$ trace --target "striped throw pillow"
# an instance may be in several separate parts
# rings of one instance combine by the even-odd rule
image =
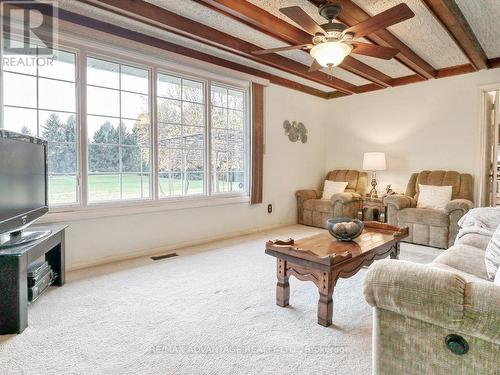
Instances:
[[[490,279],[493,280],[500,266],[500,224],[496,229],[486,249],[485,256],[485,261],[487,273]]]

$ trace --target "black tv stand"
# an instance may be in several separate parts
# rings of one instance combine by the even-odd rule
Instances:
[[[48,235],[37,240],[6,248],[0,248],[0,334],[20,333],[27,327],[28,301],[27,271],[30,264],[43,256],[57,275],[53,285],[62,286],[65,282],[65,225],[30,226],[31,231],[44,232],[50,231]]]
[[[24,230],[12,232],[4,236],[0,236],[0,250],[7,248],[18,246],[41,239],[51,234],[50,228],[45,230],[39,230],[35,231],[31,230]]]

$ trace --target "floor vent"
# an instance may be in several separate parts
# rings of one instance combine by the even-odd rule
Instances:
[[[153,256],[149,258],[153,260],[154,261],[162,260],[164,259],[178,256],[178,254],[176,253],[170,253],[168,254],[161,255],[157,256]]]

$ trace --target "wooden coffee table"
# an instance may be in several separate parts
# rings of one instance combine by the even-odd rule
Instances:
[[[289,305],[289,276],[292,275],[303,281],[312,281],[318,288],[319,292],[318,313],[318,324],[328,326],[332,324],[333,303],[332,298],[334,288],[338,279],[351,277],[363,267],[369,265],[375,260],[387,257],[397,259],[399,254],[399,244],[402,239],[408,236],[408,227],[400,228],[386,224],[375,222],[365,222],[365,227],[362,234],[351,242],[343,242],[335,239],[326,230],[322,233],[295,241],[291,239],[285,241],[277,240],[267,242],[265,253],[277,258],[277,274],[276,301],[277,305],[284,307]]]

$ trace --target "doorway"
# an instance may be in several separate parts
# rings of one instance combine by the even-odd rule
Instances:
[[[482,206],[496,207],[500,207],[500,89],[483,91],[483,116],[484,144],[483,183],[481,203]]]

